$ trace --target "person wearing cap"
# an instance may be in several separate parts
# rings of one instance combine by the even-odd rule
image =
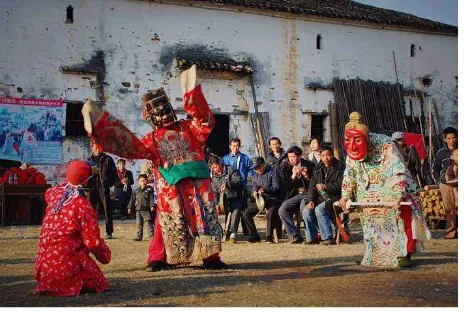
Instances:
[[[109,248],[101,237],[96,213],[87,199],[82,188],[86,186],[92,174],[92,167],[84,161],[73,161],[68,166],[66,172],[66,178],[61,184],[46,191],[45,198],[47,205],[40,234],[34,277],[38,284],[35,291],[42,295],[53,296],[76,296],[84,292],[103,292],[109,288],[109,283],[96,263],[89,254],[93,254],[98,261],[103,264],[108,264],[111,259],[111,252]]]
[[[212,173],[212,184],[214,195],[214,200],[216,205],[216,209],[219,210],[220,193],[223,193],[223,198],[224,210],[231,214],[230,243],[236,243],[236,236],[243,209],[242,202],[242,188],[243,188],[241,175],[238,170],[233,167],[223,165],[218,157],[213,156],[209,158],[208,163]]]
[[[405,139],[405,136],[403,132],[394,132],[391,137],[393,141],[396,145],[413,179],[417,177],[421,180],[420,176],[421,170],[421,161],[417,152],[414,146],[407,146]]]
[[[430,233],[427,227],[417,196],[417,185],[413,179],[408,178],[406,167],[396,146],[388,136],[382,134],[370,133],[367,125],[361,122],[361,114],[355,111],[349,115],[349,122],[345,125],[344,144],[347,153],[346,162],[346,167],[342,184],[342,194],[339,204],[345,211],[348,199],[358,202],[385,202],[394,203],[393,206],[375,206],[365,208],[360,211],[360,219],[363,230],[364,241],[366,246],[364,256],[360,264],[368,266],[395,267],[411,266],[410,256],[413,252],[423,250],[422,242],[430,238]],[[411,202],[412,205],[402,205],[401,202]]]
[[[266,243],[273,243],[273,230],[277,230],[277,237],[281,237],[282,227],[282,222],[278,214],[278,210],[282,202],[282,193],[281,182],[278,174],[275,169],[267,165],[262,157],[254,157],[252,160],[252,167],[256,174],[252,176],[252,195],[256,201],[260,195],[263,198],[266,211]],[[251,232],[257,233],[253,218],[258,212],[258,208],[251,207],[244,212],[244,219],[245,223]]]

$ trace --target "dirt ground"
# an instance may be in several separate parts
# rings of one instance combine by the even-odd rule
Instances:
[[[141,242],[130,241],[136,232],[134,220],[115,222],[114,239],[108,241],[112,251],[112,260],[110,264],[101,266],[110,283],[110,290],[102,294],[86,294],[73,298],[50,298],[37,295],[32,291],[36,284],[33,273],[39,226],[9,227],[0,228],[0,306],[157,306],[180,307],[217,306],[240,307],[326,306],[345,307],[355,306],[378,307],[398,306],[417,307],[437,306],[458,307],[458,240],[441,240],[442,230],[434,230],[434,238],[426,243],[426,251],[413,257],[415,266],[408,269],[392,269],[386,270],[362,267],[356,263],[362,257],[364,246],[359,225],[353,224],[354,243],[347,245],[334,246],[312,245],[293,245],[283,241],[276,244],[257,243],[252,244],[239,239],[236,245],[226,243],[223,247],[222,257],[230,269],[218,271],[206,271],[199,268],[200,263],[155,273],[145,272],[148,241],[145,237]],[[262,237],[265,225],[261,220],[258,225]],[[100,229],[104,234],[104,223]]]

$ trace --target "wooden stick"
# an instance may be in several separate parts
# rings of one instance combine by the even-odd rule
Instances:
[[[265,145],[263,137],[264,137],[263,131],[259,118],[259,112],[258,110],[256,96],[254,84],[253,75],[250,75],[250,82],[252,94],[255,113],[255,119],[257,127],[258,141],[258,147],[259,145],[258,153],[261,157],[266,158]]]
[[[393,206],[397,203],[394,202],[347,202],[347,204],[349,203],[351,207],[352,206]],[[412,205],[412,203],[410,202],[400,202],[400,205]]]
[[[432,164],[433,164],[432,155],[433,151],[432,136],[432,108],[431,101],[429,101],[429,138],[429,163]]]
[[[394,51],[392,51],[393,57],[394,66],[395,70],[397,85],[398,90],[399,102],[401,110],[401,116],[404,124],[404,128],[407,133],[408,131],[408,129],[405,116],[403,105],[403,100],[401,95],[401,91],[399,82],[397,68],[396,64],[396,60]]]

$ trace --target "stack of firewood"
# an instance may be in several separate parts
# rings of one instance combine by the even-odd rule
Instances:
[[[425,213],[427,218],[432,217],[445,218],[445,211],[444,206],[439,188],[435,185],[425,186],[424,190],[421,190],[419,194],[420,194],[422,208]]]

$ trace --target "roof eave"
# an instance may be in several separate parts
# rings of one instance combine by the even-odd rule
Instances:
[[[315,15],[300,14],[262,9],[258,9],[246,7],[220,4],[191,0],[187,1],[183,0],[138,0],[141,1],[165,4],[172,4],[181,6],[194,7],[206,9],[247,13],[281,18],[294,19],[316,22],[367,28],[375,29],[399,31],[448,36],[458,36],[458,30],[454,31],[435,31],[430,29],[416,28],[401,25],[381,24],[364,21],[354,20],[348,19],[323,17]]]

